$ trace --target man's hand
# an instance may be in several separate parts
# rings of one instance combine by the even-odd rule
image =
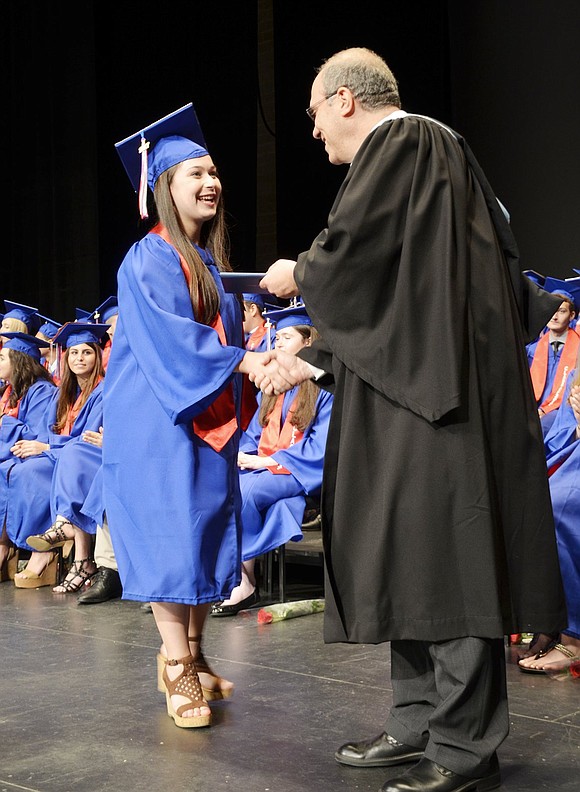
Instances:
[[[288,298],[299,295],[299,291],[294,278],[294,270],[296,262],[292,260],[280,259],[271,265],[264,277],[260,282],[260,287],[267,289],[270,293],[275,295],[280,298]]]
[[[268,395],[284,393],[295,386],[312,378],[312,371],[305,361],[291,354],[275,349],[273,351],[274,358],[265,366],[265,376],[260,383],[255,383],[262,391]]]

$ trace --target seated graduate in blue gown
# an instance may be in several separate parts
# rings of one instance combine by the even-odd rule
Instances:
[[[252,351],[261,352],[268,351],[273,348],[275,336],[275,328],[273,324],[269,319],[265,319],[263,315],[266,305],[263,295],[259,294],[243,293],[242,296],[243,300],[244,314],[243,324],[245,345],[246,349]]]
[[[300,541],[302,534],[301,528],[307,495],[315,496],[319,494],[322,482],[323,462],[333,397],[310,380],[278,396],[262,396],[259,408],[241,442],[238,458],[242,499],[242,580],[226,600],[212,607],[212,616],[230,616],[259,602],[259,594],[254,573],[255,558],[290,541]],[[267,316],[276,324],[275,347],[293,355],[319,337],[303,306],[291,306],[285,309],[268,312]]]
[[[559,558],[568,615],[568,626],[560,635],[545,643],[544,650],[519,661],[520,669],[527,672],[544,673],[561,669],[580,657],[580,368],[576,367],[569,376],[564,399],[555,414],[555,418],[545,439],[550,492],[552,501]]]
[[[118,272],[119,316],[107,372],[104,399],[103,482],[104,504],[125,598],[150,603],[162,641],[158,657],[158,687],[166,692],[167,712],[179,727],[190,728],[210,725],[212,715],[206,701],[230,696],[234,685],[212,672],[200,650],[204,622],[212,602],[223,599],[240,580],[240,499],[237,466],[243,384],[240,373],[261,373],[268,356],[244,350],[240,298],[224,292],[220,270],[231,270],[227,257],[221,184],[191,104],[118,143],[117,149],[135,190],[139,192],[142,218],[147,214],[147,183],[153,192],[159,222],[129,250]],[[256,409],[252,386],[246,389]]]
[[[91,556],[91,536],[70,527],[51,526],[51,494],[53,473],[58,459],[68,443],[80,437],[87,430],[98,431],[102,423],[102,391],[101,340],[106,332],[106,325],[75,323],[66,323],[54,339],[64,350],[60,364],[62,380],[47,411],[46,424],[46,437],[42,440],[20,440],[11,448],[15,459],[0,465],[0,502],[4,512],[8,537],[20,548],[33,548],[27,567],[13,578],[18,588],[36,588],[57,583],[58,548],[75,546],[75,559],[65,579],[66,591],[70,586],[81,585],[95,569]]]
[[[0,462],[10,464],[9,460],[17,461],[10,450],[20,439],[33,440],[41,438],[46,431],[46,412],[56,390],[52,377],[40,363],[41,356],[40,349],[43,342],[27,334],[16,332],[7,332],[0,353],[0,380],[4,383],[0,388]],[[14,578],[18,561],[18,550],[8,538],[4,522],[0,531],[0,581]]]

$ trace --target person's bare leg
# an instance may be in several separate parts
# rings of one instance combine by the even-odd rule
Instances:
[[[40,576],[51,560],[53,553],[51,552],[46,552],[32,551],[29,559],[26,565],[26,569],[29,573]]]
[[[54,593],[64,593],[81,589],[85,584],[90,576],[96,572],[97,568],[93,558],[93,536],[68,522],[66,530],[68,536],[69,526],[73,528],[74,546],[74,560],[70,570],[65,580],[69,582],[72,588],[62,585],[58,585],[53,588]],[[82,575],[77,574],[80,570],[84,571]],[[65,518],[58,517],[57,520]]]
[[[256,587],[255,571],[255,558],[242,562],[241,577],[241,583],[233,589],[228,599],[223,602],[222,605],[234,605],[245,599],[252,594]]]
[[[162,640],[161,652],[169,659],[180,659],[191,654],[188,638],[188,632],[190,624],[190,611],[199,608],[205,609],[205,614],[201,620],[202,629],[209,605],[191,606],[185,604],[165,602],[151,602],[152,611]],[[185,711],[182,717],[193,717],[201,715],[209,715],[211,710],[206,706]],[[172,666],[166,665],[168,678],[173,681],[183,670],[183,664]],[[182,696],[174,695],[172,701],[174,710],[190,701]],[[195,619],[198,625],[202,614],[197,614]]]

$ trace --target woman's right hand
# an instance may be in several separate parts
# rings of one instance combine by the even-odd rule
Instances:
[[[38,455],[42,453],[50,448],[49,444],[34,440],[19,440],[10,449],[12,454],[17,457],[22,459]]]

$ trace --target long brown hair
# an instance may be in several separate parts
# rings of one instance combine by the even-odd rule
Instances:
[[[59,434],[65,426],[68,416],[68,411],[76,402],[80,385],[76,376],[71,370],[68,364],[69,348],[64,351],[61,363],[62,373],[59,396],[57,406],[56,420],[53,428],[54,434]],[[85,405],[89,397],[104,375],[104,370],[102,364],[102,351],[99,345],[91,342],[86,344],[96,352],[95,365],[84,387],[81,391],[80,410]]]
[[[316,404],[320,391],[319,387],[311,380],[307,380],[298,386],[296,409],[290,420],[293,425],[303,433],[314,420],[316,413]],[[259,424],[263,427],[267,425],[269,417],[278,399],[278,395],[264,395],[261,402],[258,418]],[[306,325],[293,325],[294,329],[306,340],[315,341],[320,337],[318,332],[314,327]]]
[[[211,274],[197,251],[184,231],[173,201],[170,189],[173,176],[178,166],[176,165],[161,174],[157,180],[154,192],[155,202],[159,220],[166,228],[174,246],[186,261],[190,271],[190,295],[195,318],[205,324],[211,324],[219,311],[220,301],[218,290]],[[228,234],[225,223],[223,203],[220,195],[215,216],[202,226],[201,246],[209,249],[219,271],[230,271]]]
[[[9,407],[15,407],[19,401],[24,397],[31,386],[39,380],[45,380],[55,385],[54,381],[49,373],[39,362],[29,355],[18,350],[12,349],[6,349],[9,355],[10,363],[12,371],[10,381],[0,389],[1,396],[10,384],[12,389],[7,403]]]

